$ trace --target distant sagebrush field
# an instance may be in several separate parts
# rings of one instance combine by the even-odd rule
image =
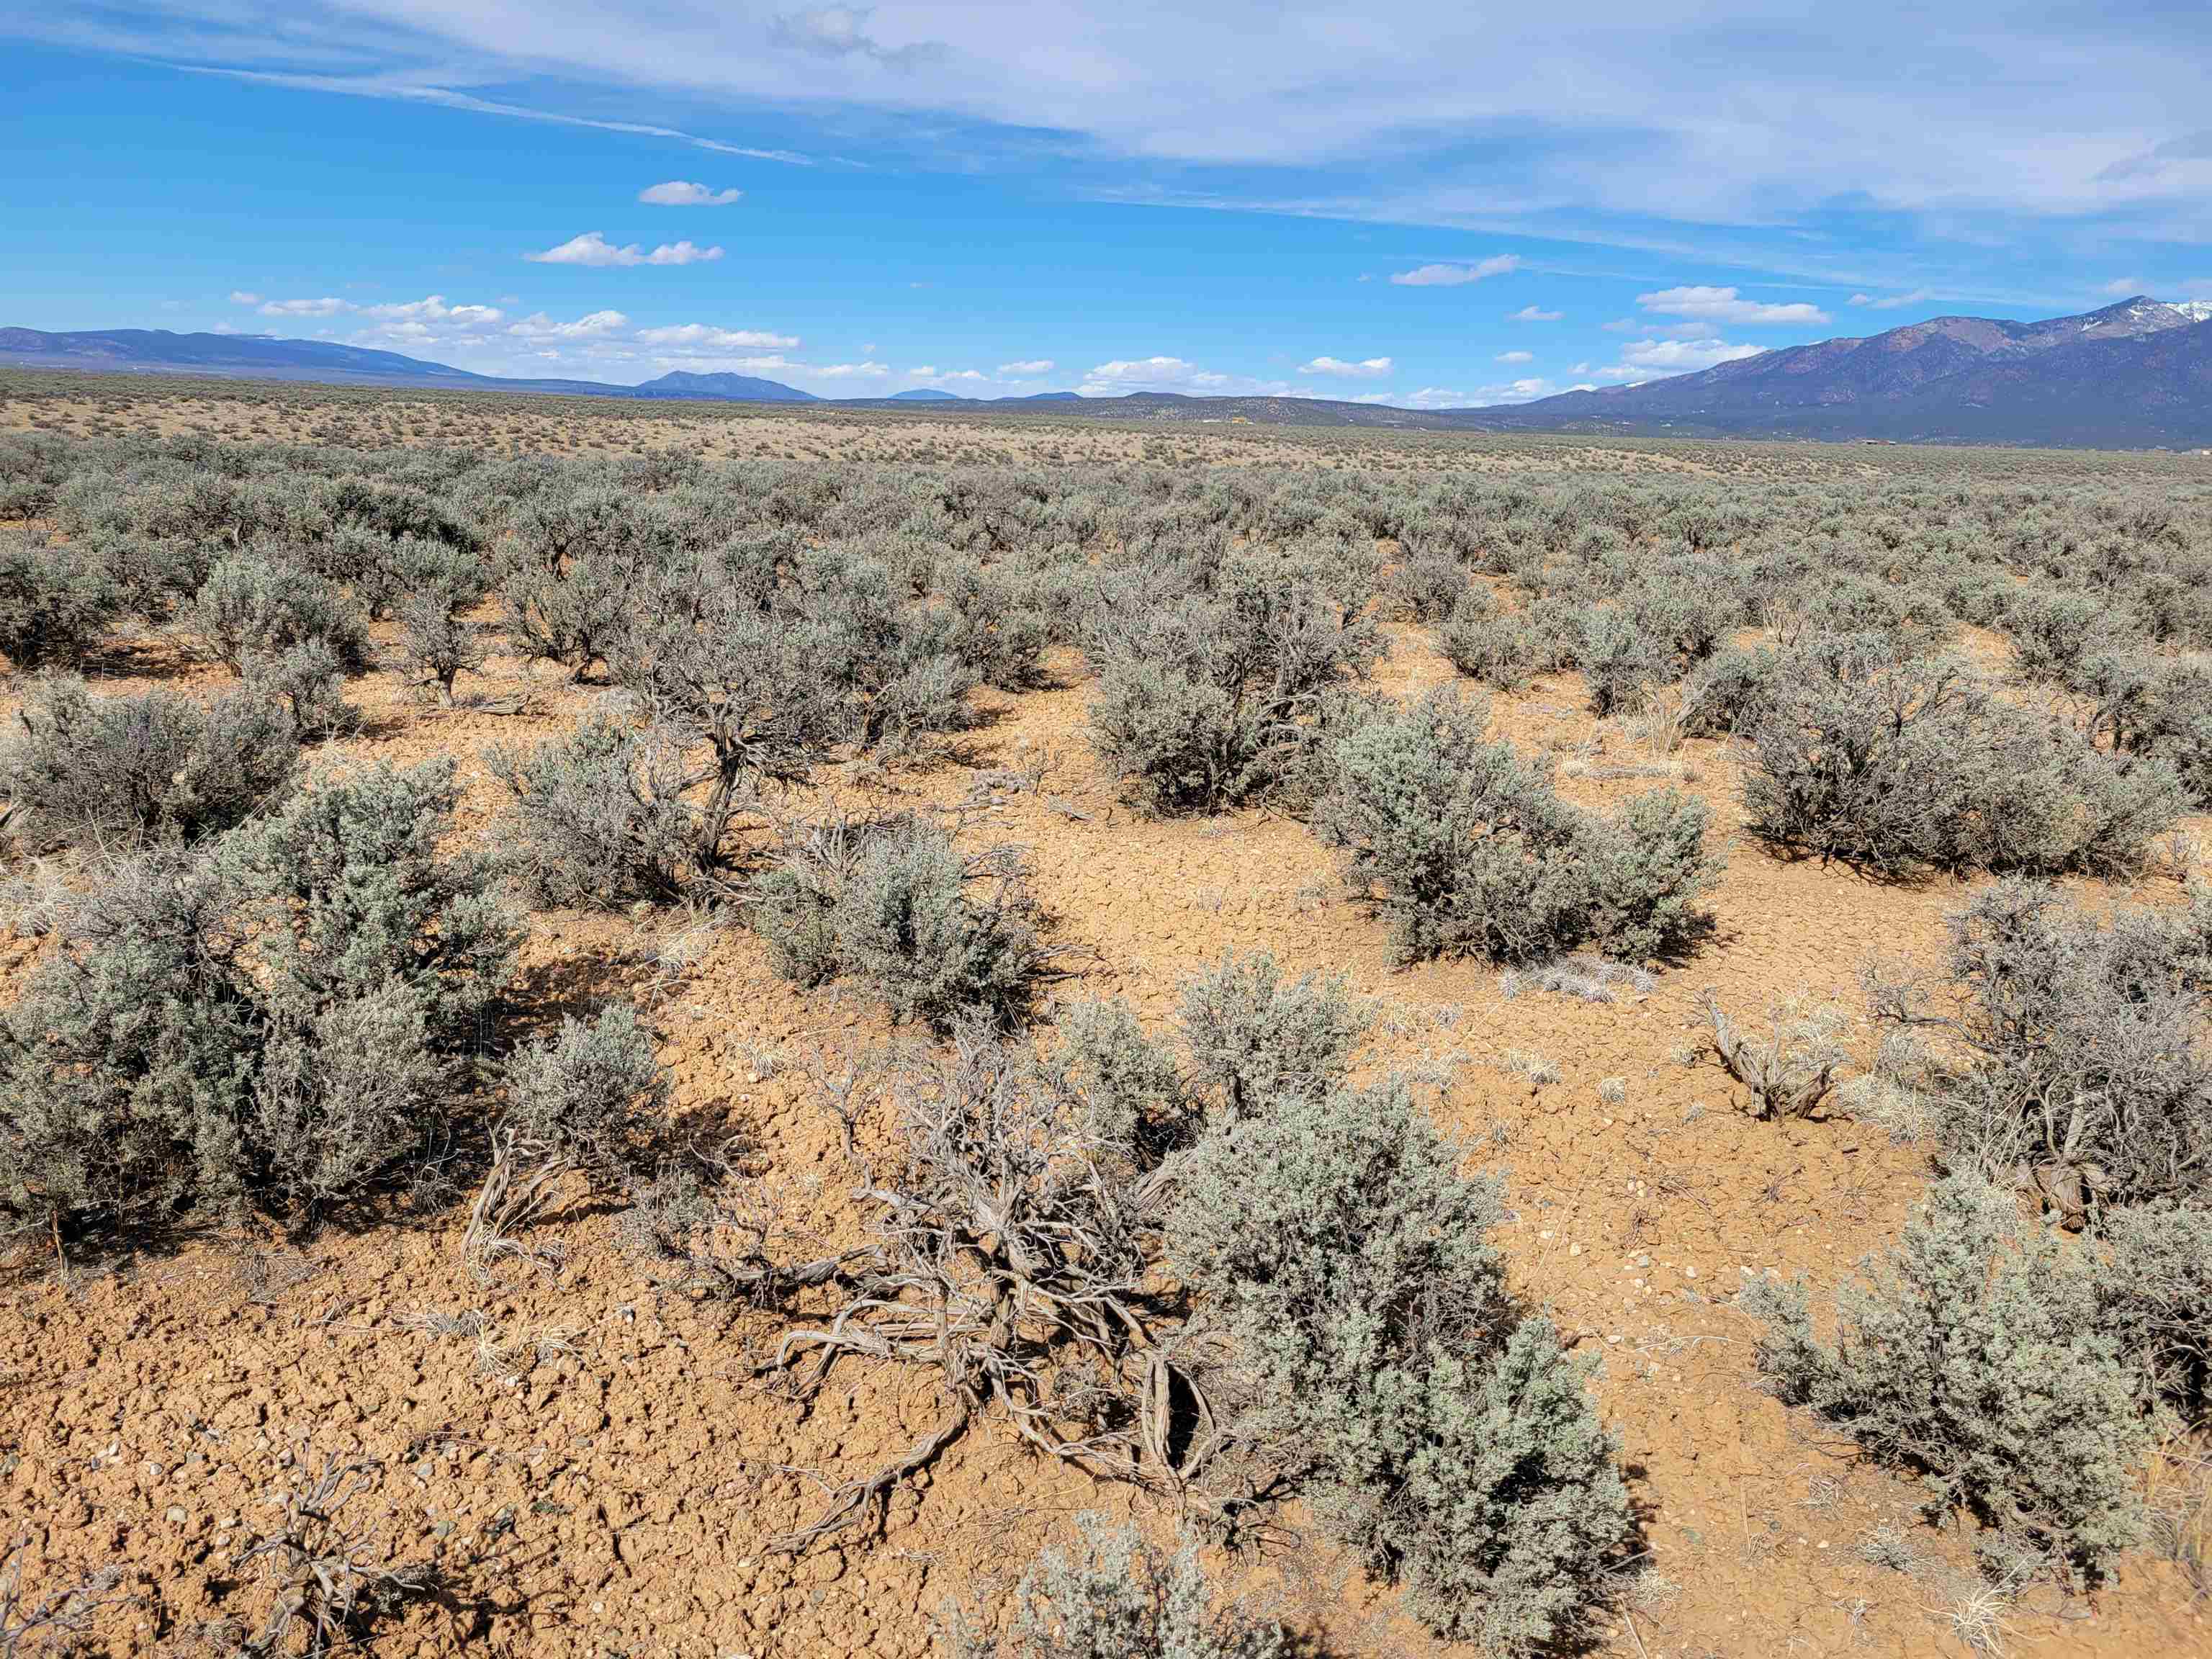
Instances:
[[[1090,425],[1070,411],[970,417],[0,375],[0,1654],[1148,1656],[2180,1653],[2212,1651],[2212,471],[2197,457]]]

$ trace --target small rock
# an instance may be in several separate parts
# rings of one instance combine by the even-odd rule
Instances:
[[[172,1525],[180,1527],[185,1525],[189,1520],[189,1513],[184,1507],[178,1505],[171,1505],[165,1511],[165,1520]]]

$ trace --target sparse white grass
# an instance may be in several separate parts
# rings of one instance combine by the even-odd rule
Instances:
[[[1525,1078],[1537,1088],[1555,1085],[1562,1080],[1563,1073],[1555,1064],[1540,1054],[1509,1048],[1494,1062],[1501,1070]]]
[[[1960,1641],[1975,1651],[2001,1657],[2012,1629],[2005,1616],[2013,1604],[2013,1593],[1999,1586],[1961,1575],[1956,1581],[1956,1588],[1942,1607],[1931,1610],[1942,1618]]]
[[[1583,953],[1577,953],[1527,966],[1505,969],[1499,976],[1499,989],[1505,998],[1512,1000],[1528,990],[1571,996],[1584,1000],[1602,1003],[1616,1002],[1623,989],[1636,994],[1647,994],[1654,987],[1653,976],[1645,970]]]

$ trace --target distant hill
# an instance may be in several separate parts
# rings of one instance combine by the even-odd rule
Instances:
[[[537,392],[580,395],[808,403],[817,401],[811,394],[773,381],[732,374],[672,374],[637,387],[564,379],[510,379],[484,375],[395,353],[327,342],[252,336],[129,329],[62,333],[8,327],[0,331],[0,364],[113,372],[164,373],[388,386]]]
[[[2113,447],[2212,447],[2212,302],[2171,304],[2140,295],[2092,313],[2031,322],[1950,315],[1862,337],[1841,337],[1769,351],[1698,373],[1512,405],[1425,410],[1297,397],[1194,397],[1158,392],[1095,398],[1065,391],[979,401],[925,387],[875,398],[825,400],[776,381],[731,374],[672,373],[641,386],[492,377],[387,352],[318,341],[135,330],[60,333],[0,328],[0,365],[609,397],[896,407],[921,404],[949,410],[1065,409],[1090,419],[1449,430],[1986,443]]]
[[[1483,415],[1504,428],[1674,432],[1686,434],[2133,447],[2212,444],[2212,305],[2176,306],[2139,295],[2095,312],[2027,323],[1964,316],[1941,317],[1863,338],[1843,337],[1770,351],[1696,373],[1606,391],[1568,393]]]
[[[772,380],[731,373],[695,373],[674,371],[632,388],[614,388],[622,392],[646,398],[670,397],[706,398],[723,401],[822,402],[815,395]]]

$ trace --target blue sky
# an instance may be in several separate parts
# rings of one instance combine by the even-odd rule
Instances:
[[[0,210],[11,234],[0,271],[0,325],[249,331],[373,344],[486,372],[641,381],[672,368],[755,373],[828,395],[876,395],[927,384],[981,397],[1050,389],[1292,392],[1430,405],[1493,403],[1692,369],[1758,349],[1960,311],[2028,317],[2089,308],[2122,294],[2212,298],[2212,57],[2202,5],[1854,6],[1808,21],[1738,4],[1516,6],[1062,0],[834,7],[617,0],[362,0],[343,8],[179,3],[13,9],[0,24]]]

